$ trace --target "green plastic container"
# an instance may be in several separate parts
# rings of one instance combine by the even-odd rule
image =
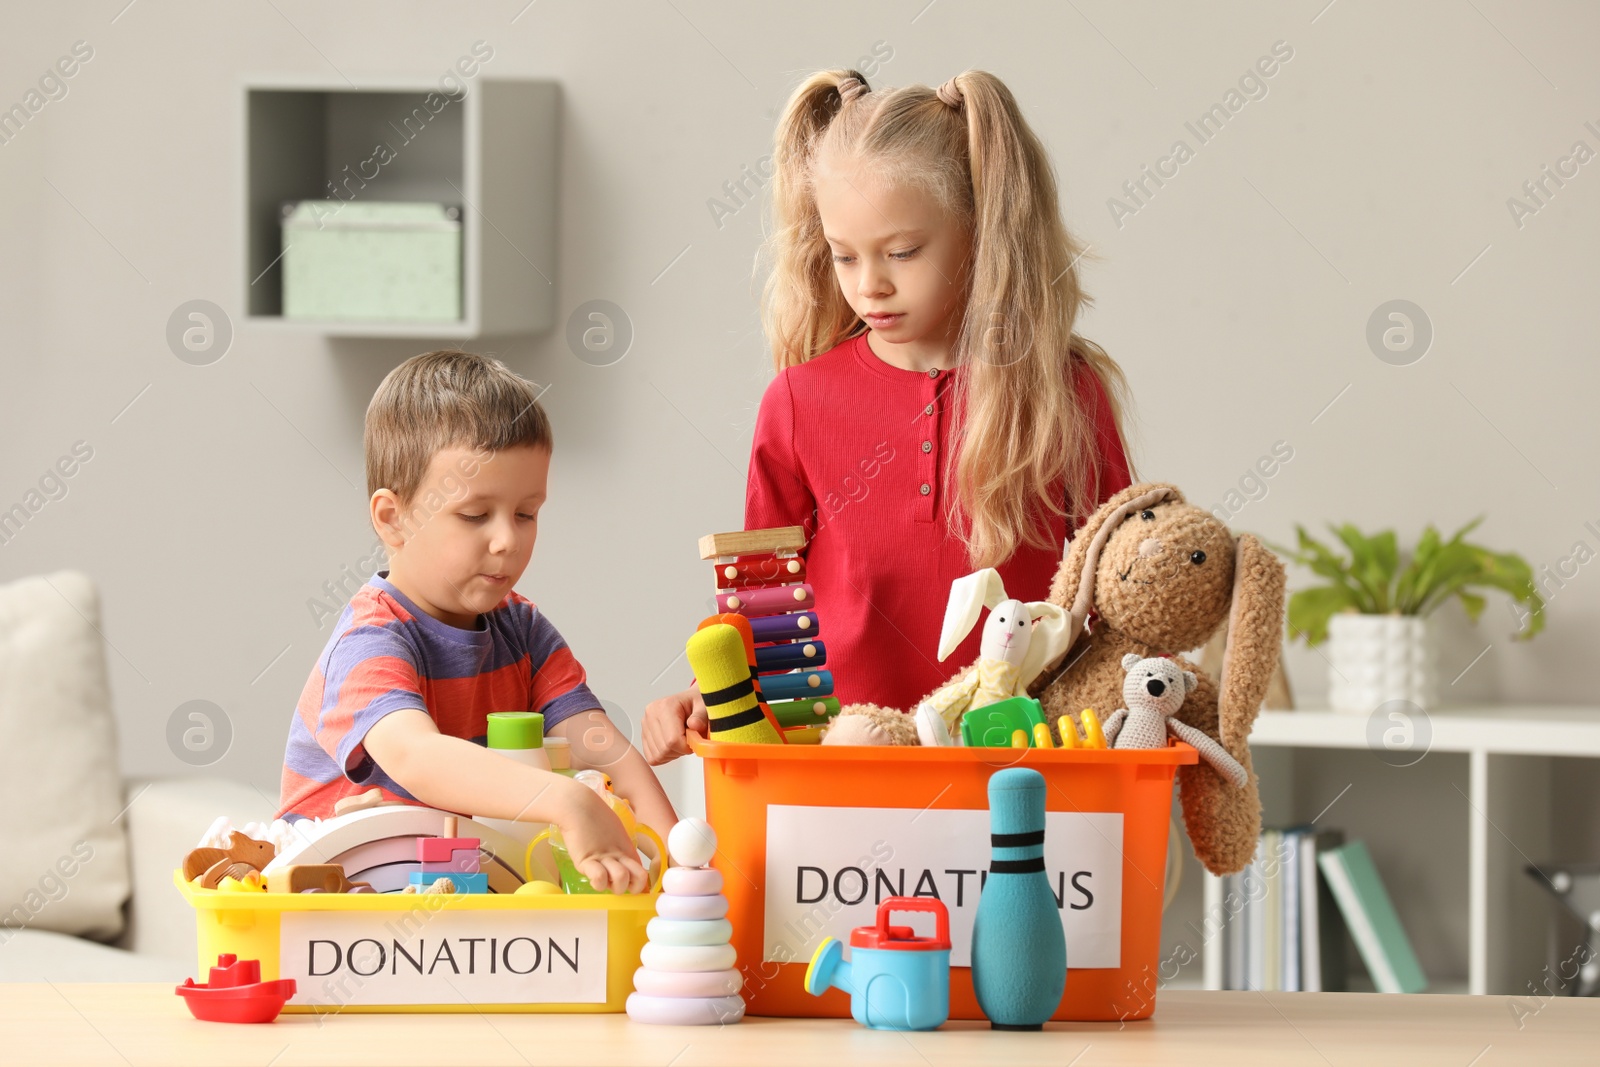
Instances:
[[[462,231],[459,209],[438,203],[311,201],[284,204],[282,224],[283,257],[283,317],[292,320],[387,322],[452,322],[462,318]]]

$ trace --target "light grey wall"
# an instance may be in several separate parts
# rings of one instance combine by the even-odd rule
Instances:
[[[1127,428],[1140,471],[1213,505],[1281,440],[1294,454],[1232,524],[1281,541],[1330,519],[1414,535],[1430,520],[1448,531],[1482,512],[1481,540],[1543,566],[1599,541],[1594,314],[1600,163],[1587,163],[1520,225],[1507,202],[1579,142],[1600,149],[1600,77],[1591,58],[1600,12],[1588,5],[1501,2],[1130,4],[811,3],[805,10],[730,3],[209,3],[108,1],[79,5],[10,5],[0,43],[0,106],[8,107],[80,39],[95,55],[0,153],[0,335],[4,342],[0,508],[9,507],[81,439],[94,456],[0,553],[0,577],[81,568],[100,584],[124,765],[133,773],[186,773],[165,739],[173,709],[194,698],[215,701],[233,724],[232,750],[209,770],[241,776],[274,797],[289,713],[327,634],[306,604],[372,545],[362,492],[361,414],[382,374],[424,346],[409,341],[345,341],[253,328],[242,323],[237,83],[244,74],[437,76],[480,39],[495,49],[482,77],[552,77],[563,85],[559,318],[593,297],[624,307],[637,338],[621,363],[600,369],[574,358],[561,333],[479,344],[543,384],[558,437],[552,499],[532,566],[520,585],[563,629],[600,693],[635,721],[645,702],[683,680],[682,640],[708,606],[698,535],[741,526],[744,467],[757,402],[770,375],[756,314],[759,205],[716,221],[708,203],[767,154],[778,108],[804,73],[888,53],[872,84],[936,83],[970,66],[1004,77],[1057,161],[1066,219],[1094,246],[1085,281],[1098,302],[1082,327],[1124,364],[1136,397]],[[1456,616],[1441,670],[1447,682],[1490,645],[1451,693],[1479,700],[1595,702],[1587,662],[1600,606],[1600,565],[1585,565],[1551,600],[1547,634],[1517,645],[1502,597],[1475,631]],[[232,350],[206,368],[180,363],[164,340],[169,314],[200,297],[235,317]],[[1427,356],[1407,367],[1381,363],[1364,338],[1373,310],[1399,297],[1422,306],[1436,334]],[[1294,53],[1205,145],[1187,128],[1281,40]],[[1135,213],[1114,221],[1109,201],[1182,138],[1197,150]],[[1296,645],[1286,660],[1301,703],[1316,706],[1325,688],[1323,659]]]

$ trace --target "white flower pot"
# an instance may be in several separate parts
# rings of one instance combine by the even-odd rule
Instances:
[[[1339,613],[1330,618],[1328,648],[1330,705],[1334,711],[1367,714],[1390,700],[1405,700],[1426,711],[1436,705],[1435,643],[1427,618],[1414,616]]]

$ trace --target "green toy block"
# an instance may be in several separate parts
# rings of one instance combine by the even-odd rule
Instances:
[[[1015,730],[1022,730],[1032,746],[1033,726],[1045,722],[1040,702],[1033,698],[1018,696],[967,711],[961,721],[962,742],[969,747],[1011,747],[1011,739]]]

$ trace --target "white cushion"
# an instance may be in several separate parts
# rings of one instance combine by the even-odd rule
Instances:
[[[87,575],[59,572],[0,585],[0,813],[0,957],[9,952],[17,930],[55,931],[107,940],[121,932],[130,881],[125,833],[119,817],[123,803],[96,591]]]

